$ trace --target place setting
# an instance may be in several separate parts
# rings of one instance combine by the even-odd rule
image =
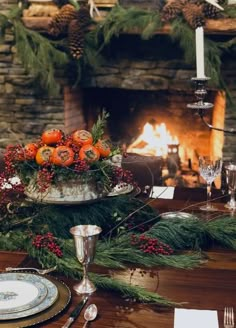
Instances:
[[[46,274],[39,274],[31,272],[34,268],[24,268],[20,268],[20,271],[16,270],[18,268],[7,268],[6,272],[0,273],[0,324],[2,328],[29,327],[41,323],[57,315],[69,304],[71,297],[71,292],[68,286],[63,282],[53,277]]]

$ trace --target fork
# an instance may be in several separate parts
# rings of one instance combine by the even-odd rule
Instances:
[[[234,326],[234,312],[233,307],[225,307],[224,312],[224,328],[233,328]]]
[[[35,271],[40,274],[43,275],[47,274],[48,273],[56,270],[57,266],[54,266],[54,267],[46,269],[41,269],[30,267],[19,267],[15,268],[13,267],[9,267],[5,268],[5,271],[9,272],[10,271],[26,271],[30,270]]]

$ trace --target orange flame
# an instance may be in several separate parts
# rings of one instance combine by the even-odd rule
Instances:
[[[178,139],[175,135],[174,138],[167,129],[165,123],[158,124],[154,124],[146,123],[143,128],[142,132],[132,144],[127,148],[127,152],[141,154],[141,155],[158,156],[166,157],[168,153],[168,145],[178,145],[179,143]]]

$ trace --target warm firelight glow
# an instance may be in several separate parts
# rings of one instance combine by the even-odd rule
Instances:
[[[154,124],[146,123],[143,128],[142,132],[132,144],[127,148],[127,152],[151,156],[160,156],[165,157],[168,153],[168,145],[178,145],[179,143],[177,136],[172,136],[166,127],[165,123],[158,124]]]

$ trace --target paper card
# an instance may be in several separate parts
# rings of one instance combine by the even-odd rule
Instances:
[[[152,198],[169,199],[173,199],[174,195],[174,193],[175,187],[155,186],[154,185],[150,193],[150,197]]]
[[[174,328],[198,328],[200,327],[219,328],[218,317],[217,311],[213,310],[204,310],[184,309],[175,309],[174,318]]]

